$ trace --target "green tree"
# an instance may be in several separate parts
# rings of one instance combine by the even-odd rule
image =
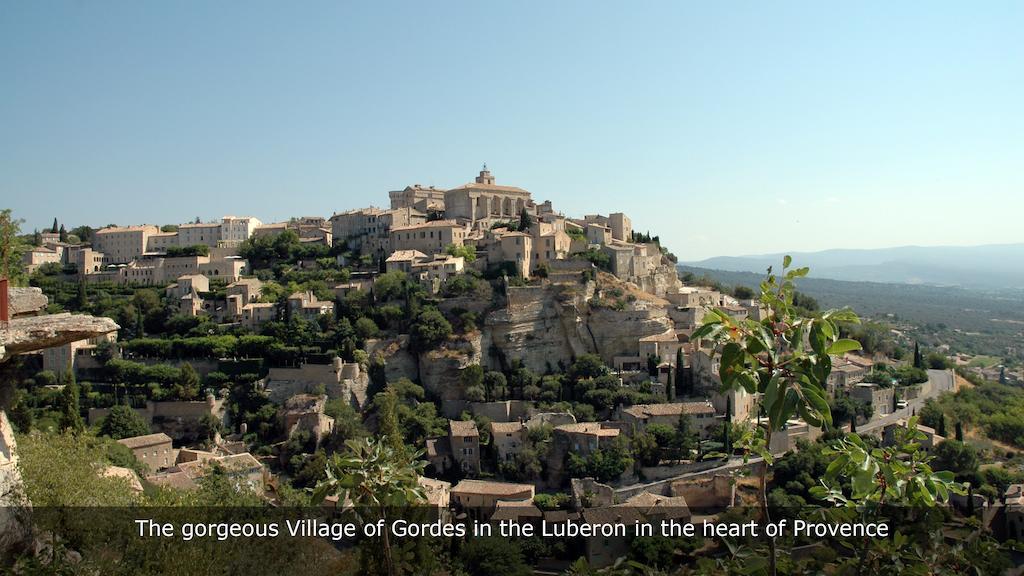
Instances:
[[[380,333],[380,330],[375,322],[370,317],[361,317],[356,320],[354,327],[356,333],[360,338],[364,340],[377,337]]]
[[[668,387],[670,392],[669,396],[669,400],[673,400],[677,397],[687,393],[685,380],[686,376],[684,354],[681,346],[677,351],[673,386]]]
[[[396,453],[401,454],[405,452],[405,442],[399,426],[398,417],[398,394],[393,386],[388,386],[385,390],[374,397],[373,402],[377,414],[378,436]]]
[[[978,456],[974,447],[957,440],[947,440],[937,445],[933,450],[934,461],[933,465],[936,470],[946,470],[955,474],[958,480],[967,481],[976,477],[979,465]]]
[[[107,454],[110,441],[85,435],[59,434],[35,432],[18,437],[19,461],[24,483],[25,494],[35,507],[124,506],[138,501],[125,479],[104,477],[100,474],[104,464],[110,464]]]
[[[68,369],[61,374],[61,381],[64,387],[61,396],[61,415],[59,425],[61,430],[69,431],[74,434],[81,433],[84,429],[84,423],[80,411],[80,389],[76,381],[72,371]]]
[[[708,312],[701,327],[690,338],[694,341],[706,340],[715,344],[719,360],[719,372],[723,389],[743,388],[750,394],[760,394],[766,418],[761,420],[759,438],[751,435],[740,440],[746,449],[761,456],[759,500],[763,524],[771,521],[767,501],[767,473],[774,459],[767,447],[773,434],[783,429],[789,418],[799,415],[812,426],[832,426],[831,415],[826,396],[826,383],[831,370],[831,356],[859,349],[860,343],[839,337],[838,323],[859,323],[858,317],[850,310],[830,310],[817,317],[800,317],[793,304],[796,280],[807,275],[809,268],[790,269],[792,259],[787,255],[783,260],[782,275],[775,275],[769,267],[767,278],[761,283],[760,304],[767,311],[761,322],[750,318],[735,320],[725,310],[715,309]],[[776,539],[769,538],[769,574],[777,574]]]
[[[312,504],[320,504],[327,496],[334,495],[342,502],[347,498],[352,502],[356,516],[361,523],[370,523],[380,520],[387,526],[389,514],[395,514],[397,510],[423,502],[426,498],[424,490],[417,481],[425,465],[418,453],[411,455],[395,449],[387,442],[368,438],[362,440],[351,440],[346,443],[349,452],[345,455],[333,454],[328,462],[326,472],[326,479],[319,483],[313,493]],[[403,567],[394,560],[388,529],[384,529],[380,538],[383,570],[369,563],[374,557],[365,547],[360,557],[364,563],[363,573],[383,572],[389,576],[395,576],[401,572],[413,572],[412,567]]]
[[[518,230],[524,232],[528,233],[532,227],[534,223],[534,218],[530,214],[528,210],[524,207],[521,211],[520,216],[518,227]]]
[[[483,383],[487,399],[491,401],[502,399],[506,399],[508,395],[508,390],[507,379],[503,373],[494,371],[488,371],[483,378]]]
[[[100,435],[104,435],[116,440],[150,434],[150,428],[139,414],[129,406],[121,404],[113,407],[102,422],[99,431]]]
[[[26,279],[22,262],[22,254],[26,248],[20,236],[20,227],[24,220],[13,218],[11,209],[2,209],[0,213],[0,278],[8,278],[14,286],[22,284]]]
[[[416,352],[423,352],[435,348],[449,338],[453,331],[452,326],[436,308],[425,308],[416,318],[410,330],[410,348]]]
[[[497,574],[504,576],[528,576],[533,573],[524,560],[522,552],[516,542],[508,539],[496,537],[470,538],[460,551],[458,558],[462,567],[469,576],[489,576]]]
[[[200,388],[200,379],[198,374],[192,366],[186,362],[181,365],[176,387],[176,394],[179,399],[186,400],[191,400],[195,399],[199,396]]]
[[[475,261],[477,256],[475,246],[469,245],[460,245],[450,244],[445,248],[445,252],[452,256],[465,258],[465,263],[471,263]]]

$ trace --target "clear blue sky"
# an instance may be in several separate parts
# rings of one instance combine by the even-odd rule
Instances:
[[[11,207],[30,229],[49,225],[55,215],[67,224],[169,223],[251,213],[267,222],[296,215],[318,215],[387,201],[386,192],[415,182],[450,187],[470,180],[486,161],[500,183],[522,186],[569,214],[626,210],[637,228],[658,233],[681,258],[847,247],[1024,242],[1024,43],[1024,2],[710,3],[654,2],[163,2],[134,0],[122,2],[3,2],[0,16],[0,207]]]

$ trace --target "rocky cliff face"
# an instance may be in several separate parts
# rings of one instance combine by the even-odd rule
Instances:
[[[636,279],[636,284],[642,291],[659,297],[663,297],[667,294],[677,292],[682,285],[674,265],[665,258],[662,264],[647,274]]]
[[[24,496],[24,489],[18,466],[17,446],[11,425],[4,412],[0,409],[0,557],[7,553],[16,551],[29,544],[32,535],[28,516],[28,503]]]
[[[464,404],[458,373],[468,365],[479,363],[489,370],[500,370],[517,360],[536,374],[567,367],[581,354],[596,353],[611,365],[615,356],[637,356],[639,338],[663,333],[673,326],[667,312],[667,302],[631,284],[624,283],[603,272],[596,281],[549,283],[540,286],[508,287],[506,305],[490,312],[483,320],[481,331],[466,338],[450,342],[444,348],[423,354],[417,359],[408,352],[407,338],[369,342],[369,353],[381,352],[385,357],[387,377],[390,382],[402,377],[417,378],[427,391],[440,399],[446,416],[458,415]]]
[[[421,355],[419,361],[420,382],[426,391],[440,400],[442,413],[449,418],[456,418],[466,406],[460,374],[468,365],[482,363],[481,342],[480,333],[474,333],[465,339],[449,342],[445,348],[430,351]]]
[[[620,282],[607,275],[600,275],[597,283],[577,284],[549,284],[537,287],[509,288],[508,307],[491,313],[486,319],[483,342],[489,365],[495,368],[516,359],[537,373],[569,365],[575,357],[587,353],[597,353],[610,364],[615,356],[637,354],[638,338],[663,333],[672,326],[666,307],[667,303],[632,286]],[[594,294],[598,292],[618,294],[617,307],[609,307],[605,298],[599,306]]]

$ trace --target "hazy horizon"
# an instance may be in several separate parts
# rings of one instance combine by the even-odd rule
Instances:
[[[448,188],[470,181],[485,161],[499,183],[523,187],[568,215],[625,211],[637,230],[658,234],[681,259],[913,245],[985,245],[1023,242],[1024,177],[1018,167],[1024,154],[1024,57],[1017,38],[1024,5],[1009,2],[972,6],[946,2],[918,5],[875,2],[839,7],[803,2],[735,7],[652,3],[639,6],[583,2],[486,5],[466,1],[434,5],[415,3],[375,5],[306,4],[299,8],[260,2],[242,4],[24,3],[6,5],[0,24],[0,71],[10,82],[0,94],[0,204],[26,220],[25,230],[48,227],[55,216],[68,225],[175,223],[235,214],[271,221],[388,203],[387,192],[417,183]]]

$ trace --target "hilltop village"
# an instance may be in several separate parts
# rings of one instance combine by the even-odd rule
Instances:
[[[71,311],[113,318],[118,327],[28,354],[23,361],[25,390],[9,412],[20,428],[55,429],[77,424],[111,437],[134,455],[134,464],[108,467],[104,474],[126,479],[133,490],[196,490],[210,473],[222,475],[267,503],[289,503],[323,479],[326,459],[354,438],[396,436],[428,462],[420,483],[437,509],[485,520],[544,518],[596,522],[609,513],[673,519],[720,513],[752,502],[749,486],[735,476],[747,463],[731,444],[758,420],[757,398],[740,388],[723,392],[711,344],[690,338],[712,307],[738,318],[760,319],[765,312],[753,296],[680,281],[674,257],[656,235],[636,230],[625,213],[570,216],[515,186],[500,184],[486,166],[471,182],[449,189],[413,185],[389,193],[389,208],[367,207],[267,224],[254,217],[226,216],[215,222],[64,228],[37,233],[23,261],[36,289],[25,289],[22,316]],[[958,382],[950,370],[916,368],[881,354],[846,354],[834,358],[828,389],[838,427],[876,436],[884,443],[931,397],[955,390]],[[796,418],[771,439],[769,450],[779,456],[821,436],[822,430]],[[609,565],[629,551],[588,543],[582,553],[594,567]],[[945,431],[921,426],[930,448],[944,441]]]

